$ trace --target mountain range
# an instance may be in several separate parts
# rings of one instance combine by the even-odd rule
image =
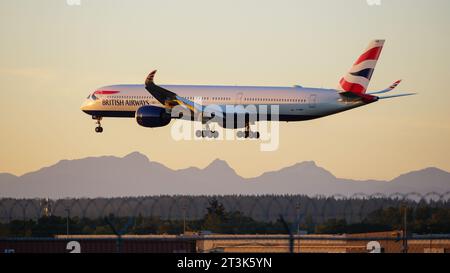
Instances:
[[[395,193],[413,193],[424,194],[434,192],[442,194],[450,191],[450,173],[440,169],[432,167],[403,174],[389,181],[371,180],[355,180],[338,178],[328,171],[318,166],[312,161],[303,162],[275,171],[267,172],[257,177],[251,178],[244,178],[238,175],[225,161],[218,159],[212,162],[205,168],[201,169],[193,167],[179,170],[173,170],[157,162],[151,161],[143,154],[135,152],[124,157],[106,156],[94,157],[72,160],[62,160],[51,166],[19,176],[6,173],[0,173],[0,197],[24,198],[109,197],[158,195],[198,195],[257,194],[284,194],[327,195],[341,194],[347,196],[359,193],[371,194],[380,193],[388,195]]]

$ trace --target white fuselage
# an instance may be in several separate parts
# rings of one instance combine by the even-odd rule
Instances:
[[[313,119],[355,108],[367,104],[361,101],[351,101],[343,100],[339,93],[333,89],[304,88],[299,86],[289,87],[267,87],[245,86],[218,86],[196,85],[160,85],[165,89],[170,90],[180,96],[193,101],[201,100],[201,104],[205,106],[212,105],[217,105],[224,109],[228,105],[255,105],[258,110],[261,105],[274,106],[279,106],[279,121],[297,121]],[[164,108],[165,106],[160,103],[145,89],[144,85],[113,85],[100,88],[88,96],[81,108],[84,112],[95,117],[134,117],[138,108],[145,105],[151,105]]]

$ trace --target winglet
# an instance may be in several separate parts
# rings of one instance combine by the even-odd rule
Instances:
[[[387,89],[392,90],[398,86],[401,82],[403,80],[399,79],[401,80],[398,80],[391,85],[391,86]]]
[[[151,84],[154,84],[154,77],[157,71],[158,70],[153,70],[147,77],[145,83],[146,87],[147,86]]]
[[[371,94],[380,94],[389,92],[393,90],[400,84],[402,80],[398,80],[396,81],[386,89],[379,91],[368,93]]]

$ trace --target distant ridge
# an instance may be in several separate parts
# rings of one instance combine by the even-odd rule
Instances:
[[[444,193],[450,191],[450,173],[437,168],[432,167],[403,174],[390,181],[364,180],[355,180],[338,178],[328,171],[318,166],[312,161],[306,161],[275,171],[271,171],[254,178],[244,178],[238,175],[224,160],[216,159],[203,169],[193,167],[179,170],[172,170],[161,164],[150,160],[144,155],[138,152],[133,152],[124,157],[106,156],[69,160],[62,160],[53,165],[18,177],[7,173],[0,173],[0,197],[26,198],[105,197],[136,196],[169,194],[195,195],[228,194],[286,194],[325,195],[342,194],[348,196],[357,193],[373,194],[378,193],[386,194],[415,192],[419,194],[425,194],[431,192]]]

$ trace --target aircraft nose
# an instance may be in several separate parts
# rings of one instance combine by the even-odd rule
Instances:
[[[84,100],[80,107],[80,110],[84,112],[87,112],[85,111],[89,110],[90,106],[92,106],[93,102],[92,100]]]
[[[83,102],[80,107],[80,110],[84,111],[87,105],[87,101],[86,100],[84,101]]]

